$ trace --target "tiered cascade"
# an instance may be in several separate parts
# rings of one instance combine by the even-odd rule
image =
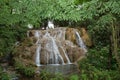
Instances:
[[[35,58],[35,62],[37,66],[52,64],[56,65],[63,64],[70,64],[75,62],[79,58],[87,52],[86,46],[85,45],[82,39],[79,34],[78,30],[76,29],[71,28],[70,30],[72,30],[72,34],[70,33],[71,31],[69,32],[69,29],[65,28],[54,28],[56,29],[40,30],[33,30],[29,31],[28,35],[29,34],[34,34],[31,36],[29,35],[29,37],[32,37],[36,38],[36,42],[35,43],[36,47]],[[74,41],[72,38],[74,35]],[[69,33],[68,35],[68,31]]]
[[[45,70],[52,73],[58,73],[68,74],[76,72],[78,72],[78,68],[75,63],[85,56],[86,51],[87,53],[86,45],[83,43],[87,43],[85,41],[89,42],[90,40],[88,37],[87,33],[85,30],[85,29],[81,31],[77,29],[73,28],[58,27],[58,28],[43,30],[30,30],[27,32],[27,36],[28,36],[25,40],[15,47],[15,51],[14,58],[15,62],[27,67],[34,67],[35,69],[35,71],[40,71]],[[85,37],[83,33],[80,32],[84,32],[85,33]]]

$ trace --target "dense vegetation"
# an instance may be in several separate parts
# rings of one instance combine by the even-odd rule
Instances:
[[[78,62],[80,66],[81,74],[71,76],[70,80],[119,80],[120,78],[120,44],[120,1],[118,0],[0,0],[0,52],[0,60],[2,60],[6,55],[11,54],[17,41],[22,41],[26,35],[27,28],[27,24],[33,24],[35,28],[39,28],[44,23],[48,20],[52,20],[54,21],[56,25],[60,25],[61,23],[65,26],[69,26],[78,27],[82,27],[80,26],[87,28],[87,29],[91,35],[92,40],[94,45],[90,48],[89,49],[87,57],[80,62]],[[10,80],[9,77],[10,78],[9,74],[5,73],[2,73],[1,66],[0,68],[0,79],[5,80]],[[40,76],[43,76],[42,80],[49,80],[49,74],[45,73],[44,73]],[[62,75],[58,75],[50,80],[64,80],[64,78],[59,77]],[[25,74],[27,74],[27,70],[24,69]],[[8,78],[8,79],[4,79],[4,78]]]

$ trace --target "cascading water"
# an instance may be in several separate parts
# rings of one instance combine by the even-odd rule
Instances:
[[[38,31],[35,31],[35,37],[38,38],[39,38],[40,35]]]
[[[67,60],[67,63],[70,64],[71,64],[70,60],[68,56],[62,46],[61,45],[61,49],[62,49],[65,56]]]
[[[78,32],[77,31],[75,32],[76,36],[76,40],[78,45],[86,52],[87,52],[86,46],[83,41]]]
[[[55,64],[59,64],[59,57],[61,59],[62,63],[63,65],[64,63],[63,57],[60,55],[59,49],[58,51],[58,46],[57,46],[55,41],[54,38],[51,37],[53,45],[53,52],[55,56]]]
[[[39,41],[39,37],[40,35],[38,31],[35,31],[35,36],[37,39],[36,43],[37,45]]]
[[[70,64],[73,62],[69,61],[74,59],[69,59],[70,54],[67,50],[66,52],[65,44],[64,43],[60,43],[62,42],[60,41],[66,41],[66,45],[73,47],[74,47],[73,43],[70,41],[68,41],[65,40],[66,30],[67,29],[62,29],[61,31],[61,28],[57,28],[59,29],[57,30],[52,31],[54,30],[49,31],[51,30],[45,30],[44,33],[37,30],[35,31],[34,36],[35,37],[37,38],[36,45],[37,45],[36,52],[36,59],[35,61],[37,66],[43,65],[44,64],[48,64],[46,65],[50,64],[54,65],[63,64],[68,63],[66,64]],[[79,34],[75,29],[74,31],[74,35],[76,35],[76,39],[77,43],[79,46],[80,47],[86,52],[87,52],[87,51],[86,47],[81,38]],[[72,44],[68,44],[68,42],[69,42]],[[43,46],[44,44],[44,48]],[[62,54],[61,52],[62,50]],[[69,57],[68,55],[69,53]]]
[[[37,66],[41,66],[40,61],[40,57],[41,45],[38,45],[36,51],[36,60],[35,61]]]
[[[36,52],[36,56],[35,61],[37,66],[38,66],[42,65],[40,63],[40,54],[41,48],[41,44],[39,44],[39,37],[40,35],[38,31],[36,31],[34,36],[37,38],[36,44],[37,46]]]
[[[17,50],[20,52],[16,57],[22,62],[23,62],[29,66],[30,65],[34,65],[34,64],[40,68],[37,68],[38,71],[41,71],[45,70],[52,73],[57,73],[59,72],[64,74],[68,74],[73,73],[77,71],[78,71],[78,69],[76,65],[73,63],[75,63],[81,59],[81,57],[83,57],[86,55],[84,54],[87,50],[86,47],[81,38],[78,32],[77,33],[77,29],[72,28],[60,27],[56,27],[58,28],[43,30],[29,30],[27,36],[28,34],[28,38],[24,40],[26,41],[22,43],[24,45],[20,46],[18,45],[16,49]],[[32,45],[28,46],[27,40],[29,40]],[[20,51],[24,50],[24,53]],[[23,56],[19,58],[18,56]],[[76,43],[75,41],[77,41],[77,45]]]
[[[50,35],[47,31],[46,34],[43,36],[50,39],[50,43],[49,41],[46,45],[47,49],[50,53],[50,61],[48,61],[52,64],[59,64],[60,60],[61,61],[63,65],[64,63],[64,61],[60,53],[57,45],[55,41],[54,37],[50,36]]]

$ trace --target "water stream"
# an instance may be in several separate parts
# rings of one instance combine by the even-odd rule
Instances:
[[[35,61],[37,66],[41,66],[40,61],[40,57],[41,45],[38,45],[36,51],[36,59],[35,57],[36,60]]]
[[[59,57],[62,62],[62,64],[65,64],[63,58],[60,53],[58,49],[58,47],[56,43],[54,38],[51,37],[52,41],[53,45],[52,43],[53,47],[53,52],[55,56],[55,64],[59,64]]]
[[[70,64],[71,64],[70,60],[67,54],[63,48],[62,46],[61,49],[62,49],[65,56],[67,60],[67,63]]]
[[[35,35],[34,35],[37,39],[36,43],[37,47],[36,52],[36,56],[35,61],[37,66],[41,66],[40,61],[40,54],[41,48],[41,44],[39,44],[39,37],[40,35],[38,31],[35,31]]]
[[[78,45],[86,52],[87,52],[86,46],[83,41],[78,32],[76,32],[76,40]]]

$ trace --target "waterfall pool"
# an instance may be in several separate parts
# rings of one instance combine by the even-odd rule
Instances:
[[[79,71],[78,66],[75,64],[63,64],[65,65],[57,64],[47,64],[49,65],[45,65],[39,66],[40,73],[42,71],[50,72],[49,73],[53,74],[57,74],[57,73],[69,75],[72,74],[80,72]]]

